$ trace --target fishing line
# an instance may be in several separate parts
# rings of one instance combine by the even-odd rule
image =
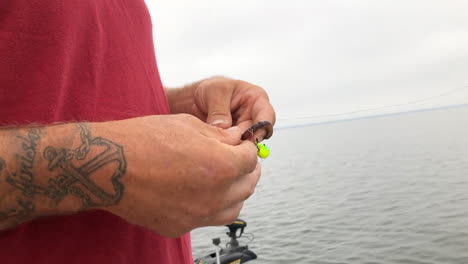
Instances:
[[[277,120],[282,121],[297,120],[317,118],[328,117],[332,117],[350,115],[364,112],[380,110],[388,108],[410,105],[426,101],[443,97],[453,94],[457,92],[468,88],[468,86],[463,86],[458,88],[457,88],[432,96],[422,98],[405,102],[403,103],[394,104],[378,107],[364,109],[346,112],[334,114],[319,115],[307,116],[287,118],[283,118]]]
[[[248,233],[244,232],[245,238],[246,239],[250,242],[249,243],[253,242],[255,238],[255,237],[253,233]]]

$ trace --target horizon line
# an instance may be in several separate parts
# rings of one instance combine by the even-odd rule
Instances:
[[[436,107],[424,108],[397,112],[377,114],[350,118],[345,118],[332,120],[328,120],[295,124],[280,126],[278,128],[274,128],[277,130],[302,127],[311,126],[323,125],[335,123],[347,122],[359,120],[371,119],[387,117],[392,116],[409,114],[421,112],[426,112],[444,110],[448,109],[468,107],[468,103],[459,104],[451,105]]]

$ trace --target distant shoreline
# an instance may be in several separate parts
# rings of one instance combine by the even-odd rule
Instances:
[[[359,120],[371,119],[387,117],[392,116],[403,115],[422,112],[438,111],[443,110],[458,108],[468,107],[468,103],[464,104],[460,104],[444,106],[418,109],[405,111],[391,113],[387,113],[365,116],[339,119],[314,122],[308,122],[299,124],[283,125],[276,126],[275,129],[276,130],[304,127],[321,125],[337,123],[347,122]]]

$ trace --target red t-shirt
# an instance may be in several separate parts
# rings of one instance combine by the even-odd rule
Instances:
[[[0,0],[0,125],[20,125],[34,123],[48,123],[66,121],[107,121],[156,114],[167,114],[169,110],[156,64],[152,38],[152,25],[144,0]],[[165,238],[153,232],[131,224],[120,218],[104,211],[89,211],[70,216],[56,216],[24,223],[11,230],[0,232],[0,263],[87,263],[131,263],[140,264],[149,263],[180,264],[193,263],[189,235],[176,239]],[[0,184],[6,184],[2,178]]]

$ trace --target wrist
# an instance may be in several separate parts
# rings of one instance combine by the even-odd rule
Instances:
[[[172,114],[178,114],[183,113],[192,114],[191,106],[195,103],[194,98],[194,92],[196,88],[200,82],[196,82],[181,87],[175,88],[165,88],[166,95],[168,100],[169,107]]]

